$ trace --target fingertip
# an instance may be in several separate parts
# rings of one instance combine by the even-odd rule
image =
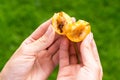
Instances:
[[[51,23],[51,19],[50,19],[46,21],[39,26],[29,37],[33,39],[34,40],[36,40],[43,36],[47,30]]]
[[[41,50],[46,48],[50,46],[53,42],[55,38],[55,33],[52,28],[50,24],[46,32],[44,32],[46,33],[42,35],[39,39],[34,42],[34,45],[39,45],[40,48],[39,49]]]
[[[87,45],[91,43],[93,39],[93,33],[91,31],[82,42],[81,45]]]
[[[80,50],[82,59],[82,63],[87,66],[92,66],[90,65],[95,63],[94,55],[92,50],[92,46],[91,46],[93,41],[94,41],[93,37],[93,33],[91,31],[91,33],[87,35],[87,36],[83,41],[80,46]]]
[[[66,37],[62,37],[61,40],[61,45],[64,46],[68,46],[69,45],[69,41]]]
[[[69,55],[68,51],[69,47],[69,40],[67,38],[63,37],[62,36],[61,41],[59,53],[59,60],[60,68],[61,68],[69,64]]]
[[[55,31],[53,29],[51,24],[50,24],[45,34],[47,37],[51,37],[52,38],[51,36],[55,36]]]
[[[75,22],[76,22],[76,18],[74,17],[72,17],[72,21]]]

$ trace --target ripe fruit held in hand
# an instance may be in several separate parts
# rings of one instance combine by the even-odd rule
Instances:
[[[66,35],[68,39],[69,39],[74,42],[79,42],[83,40],[90,32],[91,31],[90,26],[91,25],[87,22],[83,20],[78,20],[77,22],[73,22],[72,18],[70,16],[63,12],[58,12],[60,13],[55,13],[53,17],[52,18],[52,22],[53,28],[58,34],[62,35]]]

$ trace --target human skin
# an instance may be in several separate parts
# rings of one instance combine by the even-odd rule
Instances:
[[[1,76],[0,80],[46,80],[53,70],[58,63],[58,52],[60,40],[58,35],[56,35],[54,30],[52,29],[51,20],[48,20],[39,27],[26,39],[23,42],[6,64],[1,72]]]
[[[78,50],[80,62],[79,64],[76,53],[74,49],[73,43],[63,36],[62,37],[57,35],[52,28],[51,21],[50,19],[38,27],[27,39],[26,38],[23,42],[6,64],[0,74],[0,80],[47,80],[48,77],[52,72],[55,67],[58,63],[59,61],[59,70],[57,78],[57,80],[102,80],[102,74],[103,76],[102,69],[98,53],[96,45],[94,41],[93,36],[91,33],[80,43],[77,43],[77,47],[79,51]],[[61,45],[60,43],[61,41]]]
[[[57,80],[102,80],[102,76],[103,74],[101,65],[97,49],[95,42],[93,38],[93,34],[91,32],[81,43],[77,43],[77,47],[79,51],[77,55],[76,54],[75,50],[73,46],[73,43],[71,42],[66,38],[62,38],[60,47],[59,60],[59,71],[58,75]],[[79,57],[80,61],[80,63],[78,63],[78,61],[77,56]]]

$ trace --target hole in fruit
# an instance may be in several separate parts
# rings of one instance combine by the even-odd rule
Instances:
[[[59,23],[61,24],[58,24],[58,27],[61,33],[64,31],[62,29],[64,25],[63,23]]]

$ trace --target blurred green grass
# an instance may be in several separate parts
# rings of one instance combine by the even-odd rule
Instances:
[[[92,29],[93,34],[97,45],[103,68],[104,74],[103,80],[120,80],[119,71],[120,73],[120,66],[119,68],[120,60],[120,36],[119,38],[120,32],[120,7],[119,2],[120,4],[120,0],[72,0],[0,0],[0,69],[1,71],[3,67],[7,61],[14,52],[19,46],[24,39],[28,36],[42,23],[48,19],[56,12],[60,11],[64,11],[70,15],[76,17],[76,19],[83,19],[91,23]],[[56,68],[49,78],[49,80],[57,79],[56,78],[58,70],[57,68]]]

